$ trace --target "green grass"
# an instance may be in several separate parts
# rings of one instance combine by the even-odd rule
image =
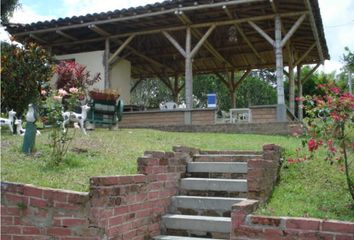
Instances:
[[[48,133],[44,132],[36,140],[37,153],[28,157],[21,153],[22,137],[18,136],[11,136],[4,131],[1,137],[1,180],[28,183],[40,186],[75,190],[80,191],[88,191],[90,176],[135,174],[137,169],[136,159],[147,150],[171,151],[173,145],[184,145],[208,150],[261,150],[262,144],[274,143],[282,146],[285,150],[285,159],[295,156],[295,149],[300,145],[300,140],[294,137],[236,134],[194,133],[175,133],[141,129],[125,129],[117,131],[111,131],[103,129],[96,129],[87,136],[77,133],[65,163],[59,167],[49,167],[46,160],[49,154],[48,141]],[[281,172],[281,182],[276,188],[270,203],[257,212],[263,214],[297,216],[305,216],[349,220],[354,221],[354,214],[350,207],[352,203],[346,189],[344,174],[334,167],[322,160],[312,160],[302,163],[290,165],[285,164]]]

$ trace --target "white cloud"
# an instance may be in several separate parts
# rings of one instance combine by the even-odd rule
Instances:
[[[56,16],[50,15],[42,15],[35,12],[30,6],[22,4],[21,8],[17,9],[14,13],[12,19],[11,17],[11,22],[16,23],[30,23],[35,22],[48,20],[56,18]]]

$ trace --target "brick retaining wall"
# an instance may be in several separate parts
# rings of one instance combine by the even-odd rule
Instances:
[[[234,205],[231,215],[232,219],[231,240],[241,240],[245,239],[249,240],[256,239],[260,239],[289,240],[287,239],[306,240],[310,239],[319,240],[354,240],[354,222],[349,222],[308,218],[282,217],[264,216],[260,216],[249,214],[254,211],[257,205],[256,201],[247,200]]]
[[[160,216],[165,214],[170,203],[170,197],[176,194],[178,181],[185,173],[186,163],[191,160],[191,154],[196,150],[182,147],[176,147],[173,152],[146,152],[144,157],[138,159],[139,175],[95,177],[90,179],[90,193],[84,193],[37,187],[21,184],[2,182],[1,187],[1,219],[2,223],[1,228],[2,234],[0,238],[4,240],[27,239],[58,239],[64,240],[85,239],[120,239],[145,240],[160,233]]]
[[[155,126],[151,125],[147,126],[131,125],[126,127],[125,125],[119,125],[119,127],[124,128],[148,128],[160,130],[164,131],[181,132],[210,132],[214,133],[247,134],[254,134],[277,135],[301,135],[303,132],[301,124],[297,123],[290,123],[284,122],[280,123],[276,123],[246,123],[232,124],[228,123],[224,124],[215,124],[193,125],[177,125]]]

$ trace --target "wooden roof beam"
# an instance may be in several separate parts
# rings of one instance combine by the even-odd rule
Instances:
[[[205,48],[217,59],[221,62],[222,62],[226,64],[230,67],[234,67],[231,63],[222,56],[212,45],[208,40],[205,40],[204,45]],[[176,16],[180,19],[183,24],[187,25],[191,25],[192,23],[192,22],[182,11],[181,15],[179,12]],[[192,28],[191,31],[192,35],[196,38],[199,39],[203,37],[203,34],[197,29]]]
[[[56,33],[59,35],[63,36],[63,37],[74,41],[78,41],[78,38],[72,36],[68,34],[63,32],[64,31],[58,30],[56,30]]]
[[[36,40],[41,43],[44,44],[48,43],[44,40],[33,34],[30,34],[29,37]]]
[[[234,25],[239,33],[246,43],[250,48],[259,60],[263,63],[267,62],[260,56],[259,52],[255,49],[254,45],[253,45],[245,34],[241,27],[237,24],[234,24]],[[223,8],[226,14],[230,20],[235,19],[235,16],[234,18],[225,4],[223,7]]]
[[[133,34],[124,41],[123,44],[121,44],[119,48],[112,54],[108,60],[108,63],[111,64],[113,63],[115,59],[125,48],[134,38],[136,36]]]
[[[294,65],[296,66],[298,65],[306,58],[316,45],[316,41],[315,43],[313,43],[305,53],[296,61]]]
[[[322,48],[320,39],[315,20],[312,10],[311,4],[309,0],[304,0],[305,2],[305,4],[310,14],[310,21],[311,27],[313,31],[314,37],[316,41],[316,44],[319,56],[322,64],[324,64],[324,59],[323,50]]]
[[[109,33],[101,28],[94,24],[92,24],[88,26],[89,29],[93,31],[102,36],[106,37],[110,36],[110,33]]]
[[[222,21],[218,22],[210,22],[194,24],[190,25],[191,28],[200,28],[209,27],[215,25],[216,27],[221,26],[243,23],[251,21],[260,21],[274,18],[276,14],[272,14],[268,15],[246,18],[238,19]],[[149,30],[145,31],[133,32],[122,34],[112,35],[108,37],[111,39],[124,38],[128,37],[133,34],[137,35],[135,36],[154,34],[159,33],[165,31],[174,31],[185,30],[188,26],[178,26],[176,27],[171,27],[159,29]],[[99,37],[101,38],[88,39],[75,42],[63,42],[51,44],[47,44],[50,46],[61,46],[64,44],[70,45],[86,43],[93,42],[104,41],[106,37]],[[278,14],[282,17],[301,16],[308,11],[301,11],[299,12],[294,12]]]

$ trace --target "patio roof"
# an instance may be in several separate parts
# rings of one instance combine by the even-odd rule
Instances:
[[[275,66],[275,60],[274,47],[268,42],[274,38],[274,19],[276,15],[281,17],[283,37],[300,20],[300,24],[284,48],[284,66],[289,64],[290,55],[295,56],[297,65],[320,63],[329,58],[328,50],[324,34],[320,12],[317,0],[183,0],[172,0],[139,7],[92,14],[29,24],[17,24],[11,23],[6,26],[7,31],[19,42],[33,41],[51,49],[52,53],[57,55],[99,50],[104,50],[108,40],[110,51],[114,55],[129,60],[132,64],[132,77],[171,76],[185,72],[185,57],[181,54],[185,44],[187,26],[191,28],[192,48],[197,45],[200,39],[206,34],[207,39],[193,58],[193,73],[209,73],[224,72],[228,70],[237,70],[256,69]],[[257,31],[257,27],[269,36],[268,41]],[[176,45],[183,46],[180,50]]]

